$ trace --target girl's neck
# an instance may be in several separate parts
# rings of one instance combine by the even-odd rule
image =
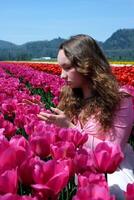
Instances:
[[[84,85],[82,89],[83,93],[83,97],[85,100],[90,98],[91,96],[92,98],[92,92],[89,86],[90,85]]]

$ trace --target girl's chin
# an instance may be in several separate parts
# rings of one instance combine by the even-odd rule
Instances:
[[[68,82],[67,81],[67,85],[71,87],[72,87],[72,84]]]
[[[68,86],[73,89],[74,88],[79,88],[77,87],[74,85],[72,85],[74,84],[70,82],[70,84],[68,81],[67,86]]]
[[[72,86],[74,85],[69,85],[69,87],[73,89],[78,88],[74,86]]]

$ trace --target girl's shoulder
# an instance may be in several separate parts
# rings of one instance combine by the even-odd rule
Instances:
[[[134,87],[128,86],[124,85],[126,86],[123,86],[119,88],[119,92],[123,93],[122,98],[120,104],[120,108],[126,106],[124,107],[129,107],[133,109],[134,109]]]
[[[123,92],[130,95],[130,96],[134,97],[134,87],[129,85],[123,85],[125,86],[121,86],[119,89],[119,92]]]
[[[121,100],[118,106],[117,107],[114,117],[114,124],[118,124],[116,123],[122,124],[123,127],[123,124],[130,124],[134,123],[134,96],[132,96],[132,94],[129,88],[125,86],[119,89],[119,91],[124,93],[127,95],[123,95]]]

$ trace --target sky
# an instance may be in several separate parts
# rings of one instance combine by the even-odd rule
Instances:
[[[0,40],[5,40],[17,44],[23,44],[30,41],[49,40],[59,37],[67,39],[72,35],[83,33],[91,36],[97,40],[103,42],[110,37],[113,33],[119,29],[128,28],[134,28],[134,0],[0,0]]]

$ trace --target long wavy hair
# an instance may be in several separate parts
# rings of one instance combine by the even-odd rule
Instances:
[[[61,91],[60,97],[60,101],[58,107],[59,109],[63,110],[68,117],[72,120],[79,115],[80,120],[83,125],[87,122],[88,118],[92,115],[99,121],[103,130],[108,130],[112,125],[114,113],[121,101],[122,97],[127,96],[127,94],[119,91],[119,86],[117,81],[105,56],[95,40],[89,36],[81,34],[81,35],[72,36],[69,40],[67,40],[60,45],[59,50],[64,50],[65,55],[71,62],[71,66],[75,67],[77,72],[83,75],[89,82],[89,86],[92,90],[92,96],[88,99],[84,99],[83,94],[81,88],[71,88],[68,86],[64,86]]]

